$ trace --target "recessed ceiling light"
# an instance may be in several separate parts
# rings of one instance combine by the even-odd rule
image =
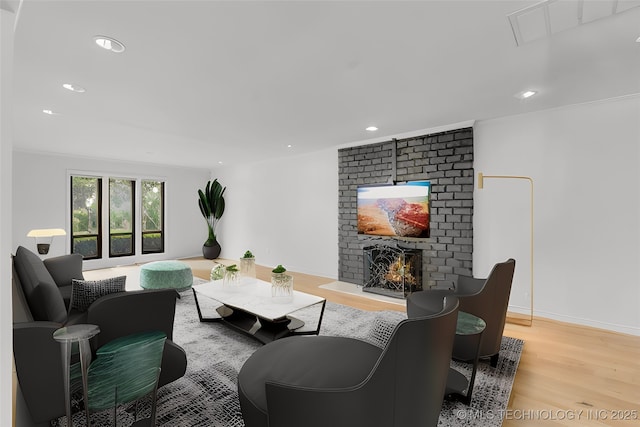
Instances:
[[[217,163],[222,165],[224,163],[221,161],[217,161],[219,162]]]
[[[75,85],[67,83],[66,83],[62,85],[64,88],[73,92],[82,93],[86,92],[85,88]]]
[[[124,52],[125,48],[124,44],[117,40],[110,37],[104,36],[94,36],[94,40],[96,44],[104,49],[111,51],[115,53],[120,53]]]
[[[292,146],[293,145],[289,144],[288,143],[287,148],[292,148]]]
[[[636,40],[636,42],[640,43],[640,38],[639,36]]]
[[[57,115],[60,114],[55,112],[52,110],[48,109],[44,109],[41,111],[45,114],[50,115]]]
[[[373,132],[378,130],[378,128],[374,126],[370,126],[365,129],[367,131]]]
[[[528,90],[526,91],[520,92],[515,95],[514,96],[519,99],[525,99],[529,98],[533,96],[538,92],[535,91]]]

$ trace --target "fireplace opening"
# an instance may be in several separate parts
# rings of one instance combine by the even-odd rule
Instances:
[[[381,245],[364,247],[364,278],[363,291],[370,292],[397,298],[404,298],[413,292],[422,290],[422,250]]]

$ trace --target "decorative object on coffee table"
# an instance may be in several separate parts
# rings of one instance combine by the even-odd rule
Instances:
[[[251,283],[255,282],[256,276],[255,262],[255,258],[251,251],[248,249],[240,260],[240,280],[244,283]]]
[[[221,247],[216,236],[215,231],[218,221],[223,215],[225,208],[225,201],[223,196],[226,189],[216,179],[207,183],[204,190],[198,189],[199,200],[198,201],[201,212],[207,223],[208,231],[208,237],[203,246],[203,256],[207,259],[215,259],[220,255]]]
[[[223,279],[223,286],[230,290],[237,289],[240,283],[239,281],[240,277],[239,275],[239,271],[236,264],[233,264],[226,267]]]
[[[189,289],[193,283],[193,276],[191,268],[188,264],[178,261],[155,261],[141,266],[140,273],[140,286],[145,289],[155,289],[172,288],[181,291]]]
[[[272,296],[276,301],[289,302],[293,297],[293,277],[286,274],[286,269],[281,265],[279,265],[272,270],[272,276],[271,280],[272,286]]]
[[[218,280],[222,280],[224,277],[225,270],[225,266],[224,265],[219,263],[215,263],[214,267],[211,269],[210,278],[211,281]]]

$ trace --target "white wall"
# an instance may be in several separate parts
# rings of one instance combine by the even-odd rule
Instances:
[[[202,255],[201,247],[207,236],[206,224],[200,213],[197,203],[197,190],[205,185],[210,175],[210,170],[159,166],[148,164],[105,161],[96,159],[51,155],[14,151],[13,156],[13,238],[12,253],[19,244],[35,251],[35,239],[26,237],[29,230],[35,228],[63,228],[69,233],[68,171],[82,171],[102,173],[122,177],[151,177],[165,180],[166,205],[165,210],[165,253],[158,255],[154,254],[85,261],[84,270],[161,259],[168,259]],[[54,238],[48,257],[70,253],[70,240],[68,236]]]
[[[490,175],[527,175],[534,179],[535,210],[534,215],[534,312],[538,316],[640,335],[640,96],[567,107],[535,113],[477,122],[474,131],[475,171]],[[495,262],[512,256],[518,260],[511,303],[516,308],[528,307],[529,271],[529,183],[494,179],[485,181],[484,190],[475,189],[474,235],[474,275],[485,276]]]
[[[226,210],[218,227],[218,237],[222,247],[222,258],[239,259],[247,249],[252,251],[258,264],[270,266],[282,264],[288,269],[333,278],[337,278],[338,252],[338,196],[337,149],[332,149],[305,156],[294,157],[231,168],[225,167],[215,170],[213,174],[227,189],[225,194]]]
[[[535,211],[534,312],[538,316],[640,335],[640,153],[640,97],[625,98],[479,122],[474,126],[475,170],[490,175],[528,175],[535,180]],[[236,259],[249,249],[256,255],[260,264],[273,265],[280,263],[293,270],[335,278],[338,270],[337,223],[337,152],[334,148],[322,153],[234,168],[219,168],[212,173],[227,187],[227,210],[219,228],[223,257]],[[529,185],[527,181],[486,180],[483,190],[475,190],[474,233],[474,274],[479,277],[486,276],[495,262],[511,257],[518,261],[510,306],[510,310],[529,312]]]
[[[11,158],[13,141],[12,136],[12,98],[11,94],[12,80],[14,22],[15,14],[0,8],[0,62],[1,66],[0,71],[0,251],[1,255],[0,260],[0,304],[0,356],[0,425],[7,426],[11,425],[13,412],[12,393],[12,324],[11,285],[11,260],[9,256],[11,241]]]

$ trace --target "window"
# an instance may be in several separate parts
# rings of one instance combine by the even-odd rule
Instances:
[[[161,180],[141,178],[121,178],[105,176],[80,175],[71,175],[71,252],[83,254],[84,259],[101,259],[103,252],[108,252],[109,257],[133,256],[139,254],[148,254],[163,253],[165,249],[164,230],[165,183]],[[109,195],[104,200],[104,208],[102,194]],[[109,220],[102,221],[102,214]],[[103,236],[108,236],[108,240],[103,240]]]
[[[102,221],[101,214],[101,195],[102,179],[93,177],[71,176],[71,198],[72,204],[71,208],[72,212],[71,225],[72,230],[71,239],[72,253],[79,253],[83,255],[84,259],[90,259],[101,258],[101,243],[102,239],[101,228]]]
[[[159,181],[142,180],[141,185],[141,205],[142,249],[142,254],[164,252],[164,183]]]
[[[135,217],[134,213],[135,191],[135,181],[126,179],[117,179],[111,178],[109,181],[109,251],[110,257],[135,255],[134,226]]]

